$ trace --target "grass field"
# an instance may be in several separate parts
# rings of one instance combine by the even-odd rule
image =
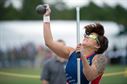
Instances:
[[[41,69],[24,68],[0,68],[0,84],[41,84],[41,82],[39,78],[40,78]],[[101,81],[101,84],[127,84],[127,67],[119,65],[110,66],[108,65],[104,75]],[[126,74],[125,72],[126,70]]]

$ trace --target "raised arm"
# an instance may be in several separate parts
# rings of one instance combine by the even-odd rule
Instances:
[[[55,53],[59,56],[64,58],[68,58],[69,57],[70,49],[72,49],[68,47],[63,45],[58,42],[53,40],[52,31],[51,33],[50,24],[50,15],[51,11],[49,7],[48,6],[45,15],[44,13],[43,20],[43,31],[45,44],[46,44],[48,48],[49,48]]]

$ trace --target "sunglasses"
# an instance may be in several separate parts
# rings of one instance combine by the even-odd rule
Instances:
[[[88,35],[84,34],[84,38],[89,38],[95,40],[96,40],[97,44],[100,45],[100,44],[99,40],[97,36],[93,34]]]

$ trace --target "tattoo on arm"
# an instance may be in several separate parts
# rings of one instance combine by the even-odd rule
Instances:
[[[98,74],[100,74],[104,72],[105,67],[107,63],[107,61],[106,57],[100,54],[98,56],[97,54],[95,58],[93,58],[93,64],[95,67]]]

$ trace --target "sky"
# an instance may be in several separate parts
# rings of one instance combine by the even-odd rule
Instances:
[[[104,2],[105,3],[112,7],[116,6],[116,4],[120,4],[122,6],[127,9],[127,0],[63,0],[67,5],[68,7],[72,8],[73,7],[80,6],[80,7],[88,5],[90,1],[92,1],[99,6],[103,6]],[[8,0],[8,2],[6,4],[7,7],[10,3],[13,3],[14,6],[19,9],[23,6],[22,5],[21,2],[24,0]],[[63,1],[61,0],[44,0],[46,4],[47,3],[51,3],[51,4],[58,1]]]

